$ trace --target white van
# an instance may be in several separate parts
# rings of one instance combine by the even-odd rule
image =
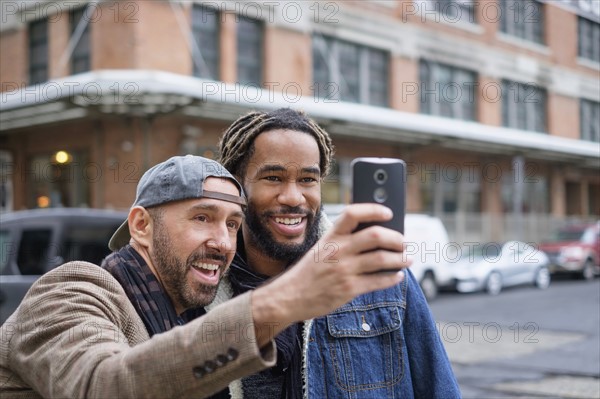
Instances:
[[[446,229],[439,218],[423,214],[405,214],[405,236],[407,244],[407,253],[413,260],[411,270],[421,287],[427,300],[431,301],[437,296],[439,288],[452,286],[453,279],[447,259],[452,258],[454,246],[450,244]],[[333,222],[341,213],[346,205],[340,204],[323,204],[323,210]]]
[[[440,287],[450,287],[454,281],[447,259],[452,259],[456,246],[450,244],[447,231],[439,218],[421,214],[405,214],[405,239],[407,243],[407,253],[414,259],[411,269],[415,277],[420,284],[426,298],[430,300],[435,298]]]

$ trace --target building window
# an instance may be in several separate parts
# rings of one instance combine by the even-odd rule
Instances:
[[[90,70],[90,25],[89,27],[90,18],[86,13],[86,7],[75,9],[70,11],[69,16],[71,38],[77,30],[77,28],[81,23],[85,27],[74,47],[71,56],[71,73],[74,74],[85,72]]]
[[[422,60],[420,61],[420,100],[422,113],[464,120],[475,120],[476,116],[476,97],[475,88],[477,84],[477,76],[475,72],[443,64]]]
[[[513,173],[507,173],[503,174],[501,180],[502,200],[504,212],[516,212],[545,214],[550,211],[550,192],[548,186],[548,181],[545,176],[537,175],[531,175],[531,171],[535,170],[537,167],[525,165],[525,175],[521,178]],[[520,206],[514,201],[517,197],[521,198],[520,210],[516,207]],[[520,195],[516,192],[520,190]]]
[[[67,153],[63,151],[62,155],[54,154],[39,155],[32,158],[28,164],[27,187],[27,208],[78,207],[90,207],[90,180],[85,176],[89,158],[86,152]]]
[[[466,212],[478,213],[481,212],[481,179],[479,171],[472,173],[471,170],[463,170],[460,182],[459,191],[461,209]]]
[[[47,19],[32,21],[29,26],[29,83],[32,85],[41,83],[48,80],[48,28]]]
[[[263,39],[263,27],[261,22],[256,20],[241,16],[237,16],[237,81],[241,84],[257,86],[262,86],[262,69],[263,51],[262,47]]]
[[[544,22],[543,5],[535,0],[500,0],[501,10],[500,23],[501,31],[512,36],[544,45]]]
[[[600,24],[579,16],[578,21],[578,56],[590,60],[600,63]]]
[[[219,15],[218,11],[205,7],[194,4],[192,14],[192,30],[195,43],[193,47],[193,75],[204,78],[215,80],[219,80]]]
[[[580,123],[581,139],[596,142],[600,142],[600,103],[598,102],[582,99],[580,102]]]
[[[481,180],[479,172],[468,169],[464,169],[457,163],[450,162],[445,164],[424,164],[420,166],[422,209],[424,212],[435,215],[442,215],[446,213],[454,213],[458,211],[469,213],[481,213]]]
[[[545,214],[549,213],[550,209],[549,205],[550,203],[550,193],[548,187],[548,183],[546,177],[540,176],[533,183],[525,185],[523,204],[523,212],[530,213]]]
[[[368,72],[369,73],[368,88],[369,92],[368,103],[374,105],[384,107],[388,105],[389,65],[389,58],[386,52],[374,49],[368,48],[367,47],[366,52],[369,63]]]
[[[313,91],[313,96],[335,101],[344,101],[367,104],[384,107],[388,106],[389,68],[389,56],[387,52],[377,49],[352,43],[321,35],[314,35],[313,40],[313,78],[314,82]]]
[[[519,83],[507,80],[502,80],[502,112],[503,126],[511,128],[541,132],[546,132],[547,108],[547,94],[545,89],[532,85]]]

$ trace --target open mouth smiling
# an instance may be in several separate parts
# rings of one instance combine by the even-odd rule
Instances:
[[[276,223],[287,225],[297,225],[301,223],[302,221],[302,217],[288,218],[280,217],[276,217],[275,219]]]
[[[270,220],[271,228],[274,233],[281,236],[288,238],[288,239],[293,238],[301,237],[305,232],[306,227],[307,223],[307,218],[303,215],[295,215],[285,216],[279,215],[281,216],[272,216]]]
[[[192,265],[193,268],[206,274],[210,276],[214,276],[219,269],[221,265],[215,264],[202,262],[200,263],[196,263]]]

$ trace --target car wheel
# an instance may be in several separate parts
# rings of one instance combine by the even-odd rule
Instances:
[[[430,301],[436,298],[438,293],[438,288],[433,275],[430,272],[426,273],[421,281],[420,285],[426,299]]]
[[[488,294],[493,295],[497,295],[501,292],[502,288],[502,279],[501,275],[497,272],[492,272],[488,277],[488,278],[486,282],[486,290]]]
[[[543,267],[539,269],[536,272],[534,284],[537,288],[541,289],[545,289],[549,287],[551,279],[550,273],[548,269],[549,268]]]
[[[581,277],[586,280],[592,280],[594,277],[594,265],[592,260],[591,259],[587,259],[584,265],[581,273]]]

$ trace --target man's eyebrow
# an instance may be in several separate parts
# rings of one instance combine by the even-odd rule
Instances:
[[[241,211],[237,211],[233,213],[229,216],[232,217],[236,217],[242,219],[244,219],[244,213]]]
[[[215,204],[199,203],[201,204],[196,204],[191,207],[192,212],[193,211],[197,211],[204,210],[215,212],[219,211],[219,206]],[[235,211],[229,216],[234,217],[238,217],[243,219],[245,214],[241,211]],[[219,200],[214,200],[217,201],[221,201]]]
[[[219,207],[215,204],[199,203],[198,204],[194,204],[191,208],[191,209],[198,210],[217,210],[218,208]]]
[[[244,212],[240,211],[234,211],[236,212],[231,212],[229,215],[229,217],[231,217],[243,219],[244,217]]]
[[[320,175],[320,168],[315,166],[311,166],[313,167],[306,167],[301,169],[302,172],[305,173]]]
[[[287,168],[281,165],[278,165],[272,164],[270,165],[266,165],[259,168],[258,172],[259,174],[273,172],[283,172],[287,171]],[[300,169],[300,172],[319,175],[320,173],[320,168],[315,166],[311,166],[309,167],[305,167]]]
[[[287,170],[284,166],[280,165],[271,164],[267,164],[267,165],[262,166],[258,169],[258,173],[263,174],[261,173],[278,172],[283,172]]]

